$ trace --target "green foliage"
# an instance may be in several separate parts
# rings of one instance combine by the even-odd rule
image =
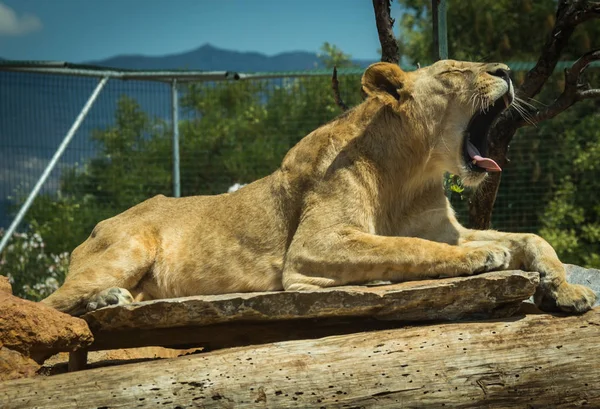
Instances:
[[[530,61],[537,57],[550,31],[554,25],[557,5],[555,0],[543,0],[539,1],[529,0],[481,0],[477,1],[447,1],[448,41],[449,56],[454,59],[476,61]],[[399,40],[400,55],[413,63],[420,62],[422,66],[432,61],[433,49],[433,35],[431,15],[431,3],[418,0],[398,0],[404,11],[400,24],[401,34]],[[567,49],[561,58],[566,59],[576,59],[583,53],[600,44],[600,26],[594,21],[589,21],[577,29],[573,35]]]
[[[332,69],[335,67],[340,68],[347,68],[356,67],[357,65],[353,63],[351,59],[351,55],[345,53],[335,45],[325,42],[321,47],[318,56],[325,68]]]
[[[600,115],[596,114],[586,116],[561,134],[558,148],[567,148],[562,151],[566,157],[564,168],[560,172],[556,190],[552,194],[548,205],[544,210],[540,232],[555,248],[564,261],[577,264],[600,267],[600,206],[597,201],[597,193],[600,188],[600,180],[598,176],[600,169]]]
[[[450,174],[446,174],[444,180],[444,188],[445,190],[458,195],[462,198],[462,195],[465,189],[458,175]]]
[[[26,232],[13,234],[7,247],[0,256],[0,275],[7,276],[12,285],[14,295],[36,301],[46,297],[58,288],[59,284],[63,281],[67,271],[68,263],[68,253],[53,254],[49,252],[42,237],[38,231],[32,229]],[[4,231],[0,229],[0,238],[4,235]]]

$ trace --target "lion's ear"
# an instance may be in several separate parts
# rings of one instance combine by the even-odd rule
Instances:
[[[405,76],[405,72],[401,70],[399,66],[395,64],[383,62],[379,62],[371,65],[367,68],[361,80],[362,90],[369,96],[373,96],[379,94],[388,94],[398,101],[400,98],[399,91],[402,87]]]

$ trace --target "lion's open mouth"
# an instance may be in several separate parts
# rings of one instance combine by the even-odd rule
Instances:
[[[503,97],[497,99],[494,104],[485,110],[481,110],[472,117],[466,130],[463,145],[463,154],[466,165],[471,171],[480,172],[497,172],[502,170],[498,164],[493,160],[485,156],[487,154],[488,142],[488,134],[491,126],[495,120],[504,110],[510,106],[512,97],[508,91]]]

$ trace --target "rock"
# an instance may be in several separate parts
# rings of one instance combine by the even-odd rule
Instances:
[[[10,294],[12,294],[12,287],[9,280],[8,281],[8,277],[0,275],[0,292],[4,292]]]
[[[35,376],[37,371],[40,367],[40,365],[31,359],[16,351],[4,347],[0,347],[0,382],[8,380],[22,378]]]
[[[50,356],[62,351],[72,351],[89,346],[93,342],[93,337],[85,321],[81,319],[69,316],[43,304],[21,299],[0,291],[0,342],[5,347],[17,351],[39,363]]]
[[[198,296],[142,302],[118,306],[110,306],[85,314],[82,318],[87,321],[96,339],[90,350],[153,346],[174,346],[179,347],[202,346],[212,349],[282,340],[332,335],[339,331],[348,331],[347,322],[365,331],[369,320],[376,320],[375,327],[380,327],[382,322],[407,322],[445,320],[494,318],[510,316],[519,309],[521,302],[533,294],[539,282],[539,274],[519,271],[502,271],[464,277],[408,282],[386,286],[372,287],[359,286],[337,287],[307,292],[284,291]]]
[[[600,270],[596,269],[590,269],[570,264],[564,264],[566,270],[567,280],[570,283],[575,284],[579,284],[587,286],[591,288],[598,296],[595,305],[596,306],[600,305]]]
[[[500,305],[508,303],[518,304],[534,292],[539,282],[539,275],[516,270],[485,273],[473,276],[408,282],[386,286],[367,287],[359,286],[334,287],[313,291],[291,291],[236,293],[164,299],[107,307],[85,314],[82,318],[88,322],[93,331],[100,330],[150,329],[209,325],[245,321],[271,321],[336,317],[356,317],[365,316],[404,321],[449,320],[459,319],[465,315],[497,309]]]

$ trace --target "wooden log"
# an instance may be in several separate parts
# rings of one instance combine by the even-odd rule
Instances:
[[[294,339],[312,338],[372,329],[388,328],[394,325],[383,321],[409,322],[474,318],[507,317],[517,311],[521,302],[533,294],[539,281],[539,274],[520,271],[503,271],[465,277],[402,283],[393,285],[373,287],[359,286],[333,288],[310,292],[274,292],[231,294],[159,300],[105,308],[83,315],[94,335],[94,343],[89,350],[153,346],[164,346],[186,348],[197,346],[213,349]]]
[[[257,408],[319,407],[334,408],[361,407],[365,408],[434,407],[534,408],[600,407],[600,357],[598,346],[600,331],[600,308],[579,316],[532,315],[492,321],[439,324],[329,337],[316,340],[301,340],[223,350],[166,360],[95,369],[45,378],[33,378],[0,383],[0,408],[159,407],[166,408]]]

